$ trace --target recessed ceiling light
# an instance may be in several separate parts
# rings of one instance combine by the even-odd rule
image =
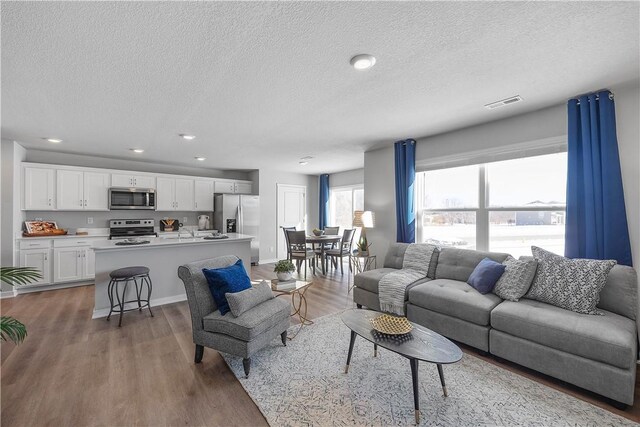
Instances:
[[[308,164],[308,162],[306,161],[300,161],[299,164],[303,166]]]
[[[43,138],[45,139],[49,142],[54,143],[59,143],[63,141],[63,140],[55,138]]]
[[[136,148],[131,148],[130,150],[136,153],[143,153],[144,151],[144,149]]]
[[[199,161],[203,161],[207,159],[205,157],[201,157],[199,156],[194,158]]]
[[[350,64],[357,70],[363,70],[371,68],[376,63],[376,59],[374,56],[367,54],[362,54],[354,56],[350,61]]]
[[[196,138],[196,136],[194,135],[184,134],[180,134],[179,136],[186,140],[192,140]]]
[[[309,160],[314,158],[311,156],[306,156],[299,159],[303,161]]]

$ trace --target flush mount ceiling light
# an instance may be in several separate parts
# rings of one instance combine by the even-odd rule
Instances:
[[[518,95],[516,95],[509,98],[504,99],[484,105],[485,108],[489,109],[493,109],[506,106],[515,103],[523,101],[522,97]]]
[[[43,138],[47,141],[53,143],[61,143],[63,140],[55,138]]]
[[[308,164],[308,162],[306,161],[300,161],[299,164],[303,166]]]
[[[186,140],[192,140],[196,138],[196,136],[195,135],[183,134],[179,134],[179,136]]]
[[[132,151],[139,154],[139,153],[143,153],[144,151],[144,149],[136,148],[131,148],[130,151]]]
[[[350,63],[356,70],[365,70],[370,68],[374,66],[376,62],[376,58],[374,56],[367,54],[361,54],[355,56],[351,58]]]
[[[204,157],[198,156],[194,158],[199,161],[203,161],[207,159]]]

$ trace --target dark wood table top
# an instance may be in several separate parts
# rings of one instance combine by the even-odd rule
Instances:
[[[410,333],[399,336],[385,335],[374,330],[369,319],[381,316],[382,313],[370,310],[360,309],[351,309],[342,313],[341,318],[347,327],[363,338],[379,346],[407,357],[438,364],[449,364],[457,362],[462,358],[462,351],[457,345],[441,335],[426,328],[411,322],[413,328]]]

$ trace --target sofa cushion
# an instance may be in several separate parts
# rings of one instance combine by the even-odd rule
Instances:
[[[402,269],[403,263],[404,255],[409,244],[403,243],[394,243],[390,245],[384,260],[384,263],[383,267],[387,268],[398,269]]]
[[[560,308],[550,304],[524,298],[517,302],[506,301],[496,307],[491,314],[491,325],[494,329],[565,352],[612,365],[624,369],[629,369],[635,361],[636,345],[636,324],[629,319],[611,312],[603,311],[601,316],[582,314]]]
[[[476,267],[471,274],[466,282],[481,293],[486,294],[492,291],[497,282],[503,274],[505,272],[506,266],[500,263],[498,263],[488,258],[484,258]]]
[[[609,272],[616,263],[616,260],[570,259],[553,253],[532,245],[532,252],[538,263],[537,273],[529,291],[525,297],[554,305],[562,308],[584,314],[597,314],[596,307],[599,300],[599,295],[606,283]]]
[[[437,279],[413,286],[409,291],[409,302],[417,306],[464,320],[482,326],[489,324],[491,310],[497,306],[503,300],[491,293],[483,295],[465,282],[447,279]]]
[[[442,248],[438,257],[435,275],[435,279],[448,279],[466,282],[473,271],[483,258],[488,258],[501,264],[507,258],[508,254],[488,252],[453,248]]]
[[[597,307],[626,317],[632,320],[637,320],[638,288],[638,281],[636,272],[632,267],[620,265],[617,265],[612,268],[607,277],[606,283],[600,294],[600,300]]]
[[[505,300],[517,301],[525,295],[529,289],[537,271],[537,261],[533,258],[529,260],[517,260],[510,256],[502,263],[507,267],[504,273],[500,278],[493,289],[493,293]]]
[[[381,278],[385,275],[392,272],[400,270],[393,268],[385,268],[387,267],[377,269],[365,271],[361,273],[356,274],[354,278],[354,284],[355,286],[377,294],[378,292],[378,285]]]
[[[290,302],[283,298],[273,298],[248,310],[238,317],[230,315],[222,315],[219,310],[211,313],[203,318],[203,322],[204,330],[209,332],[222,334],[231,336],[243,341],[250,341],[259,335],[268,330],[290,316]]]
[[[370,270],[357,274],[354,279],[354,285],[359,288],[366,290],[373,293],[378,294],[378,285],[381,278],[388,273],[399,271],[398,269],[388,268],[382,268],[380,269]],[[423,278],[411,284],[407,287],[407,291],[416,285],[432,280],[428,278]],[[405,300],[409,297],[405,294]]]

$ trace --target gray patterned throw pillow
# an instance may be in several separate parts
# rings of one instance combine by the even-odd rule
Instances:
[[[596,307],[599,301],[599,295],[606,282],[607,276],[617,261],[613,260],[570,259],[552,253],[532,245],[532,252],[534,257],[539,263],[537,273],[530,290],[526,297],[550,304],[582,314],[598,314]]]
[[[535,259],[529,260],[518,260],[509,255],[502,264],[506,266],[506,270],[500,278],[493,289],[493,293],[503,299],[513,301],[517,301],[525,295],[529,289],[535,276],[538,263]]]
[[[273,298],[274,297],[269,283],[264,280],[248,289],[235,293],[225,293],[232,315],[238,317],[245,312],[258,305]]]

